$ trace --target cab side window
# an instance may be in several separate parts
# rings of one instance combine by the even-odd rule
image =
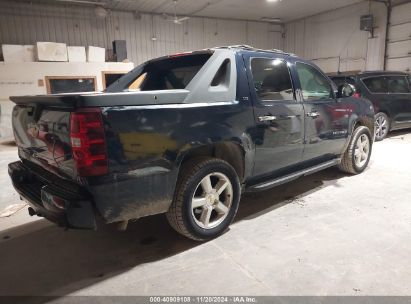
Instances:
[[[320,72],[315,68],[309,65],[301,63],[297,63],[296,66],[297,72],[299,77],[304,100],[310,100],[329,99],[334,98],[332,87],[328,79]]]
[[[258,97],[261,101],[271,101],[294,100],[294,95],[293,88],[288,66],[286,62],[280,59],[258,58],[253,58],[251,61],[251,66],[253,77],[254,86]]]
[[[387,78],[388,88],[388,92],[391,93],[395,94],[396,93],[410,93],[410,88],[407,80],[405,76],[388,76]]]
[[[365,85],[371,93],[387,93],[388,91],[387,85],[384,77],[370,77],[362,80]]]

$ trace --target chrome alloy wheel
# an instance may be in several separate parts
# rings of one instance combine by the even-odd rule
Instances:
[[[381,139],[385,138],[388,133],[388,122],[386,118],[382,115],[381,115],[377,117],[375,123],[376,131],[376,135],[377,139]]]
[[[213,229],[222,223],[228,215],[233,201],[233,187],[228,177],[222,173],[214,172],[204,177],[197,186],[191,201],[191,207],[193,219],[198,226],[204,229]]]
[[[362,134],[358,139],[355,146],[354,156],[355,160],[355,163],[358,168],[362,168],[366,163],[368,160],[369,155],[370,151],[370,141],[368,136],[364,134]]]

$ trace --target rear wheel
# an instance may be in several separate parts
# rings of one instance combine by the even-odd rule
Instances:
[[[226,230],[233,220],[237,211],[240,198],[240,183],[236,172],[227,162],[217,159],[198,159],[187,164],[183,170],[180,177],[173,202],[167,214],[167,218],[170,224],[176,231],[185,236],[194,240],[203,241],[211,239],[221,234]]]
[[[388,117],[385,113],[379,112],[375,117],[375,140],[377,141],[381,141],[387,137],[390,127],[390,122]]]
[[[365,170],[368,165],[371,156],[372,148],[372,138],[370,130],[364,126],[358,126],[354,131],[352,135],[350,143],[342,158],[341,164],[339,165],[339,169],[347,173],[353,174],[357,174],[361,173]]]

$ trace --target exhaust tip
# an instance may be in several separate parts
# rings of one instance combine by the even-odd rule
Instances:
[[[29,207],[28,210],[29,215],[32,216],[36,215],[37,214],[35,210],[31,207]]]
[[[128,223],[127,219],[126,221],[122,221],[117,223],[117,230],[120,231],[126,231],[127,229]]]

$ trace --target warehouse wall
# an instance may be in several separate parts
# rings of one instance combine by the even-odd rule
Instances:
[[[399,70],[409,72],[411,72],[411,3],[405,3],[407,4],[400,5],[393,8],[391,16],[388,38],[387,57],[387,69],[392,70]]]
[[[313,60],[323,69],[327,72],[362,70],[379,70],[383,69],[385,45],[386,33],[386,17],[387,11],[384,4],[367,1],[330,12],[324,13],[286,24],[285,50],[293,52],[302,57]],[[360,31],[360,15],[374,14],[376,28],[373,39],[368,32]]]
[[[9,1],[0,3],[0,44],[32,44],[38,41],[64,42],[70,45],[91,45],[110,48],[113,40],[118,39],[127,40],[127,49],[129,59],[137,64],[151,58],[167,54],[222,45],[239,44],[247,44],[262,48],[283,48],[283,40],[281,36],[281,27],[266,23],[211,19],[205,18],[192,18],[182,25],[175,25],[164,20],[163,16],[142,15],[141,19],[135,18],[131,12],[111,12],[105,19],[97,18],[92,8],[64,5],[50,5],[14,3]],[[155,41],[151,40],[154,35],[158,39]]]

